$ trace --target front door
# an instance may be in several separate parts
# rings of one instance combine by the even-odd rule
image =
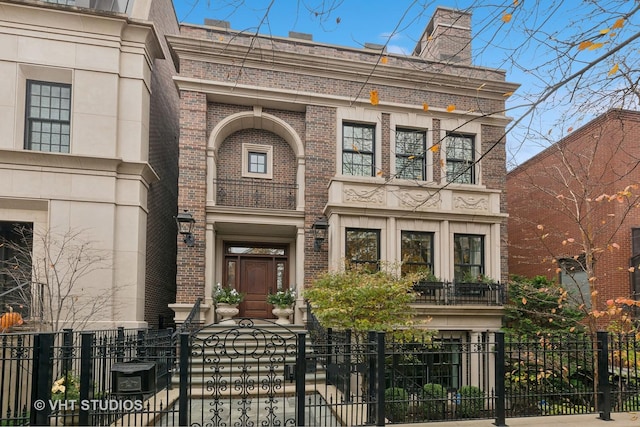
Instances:
[[[240,306],[240,315],[244,317],[259,318],[268,318],[272,317],[269,304],[266,303],[266,295],[273,290],[273,285],[271,281],[273,265],[273,261],[269,259],[242,257],[240,261],[241,278],[240,282],[239,291],[245,295],[243,302]]]
[[[271,312],[273,307],[265,301],[268,293],[274,293],[278,290],[288,289],[288,259],[286,245],[250,245],[243,243],[226,243],[225,248],[225,285],[234,288],[244,295],[244,300],[239,306],[240,311],[239,316],[244,317],[268,319],[275,318]]]

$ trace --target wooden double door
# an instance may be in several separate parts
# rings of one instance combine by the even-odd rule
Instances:
[[[239,316],[244,317],[270,319],[274,317],[271,311],[273,306],[266,302],[267,294],[289,288],[288,253],[286,245],[249,245],[245,243],[226,243],[225,248],[225,270],[224,275],[227,286],[234,288],[244,295],[244,299],[239,308]]]

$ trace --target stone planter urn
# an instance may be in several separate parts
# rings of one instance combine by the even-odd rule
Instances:
[[[232,318],[239,313],[238,304],[217,303],[216,312],[221,318],[218,322],[220,324],[236,324],[236,321]]]
[[[279,307],[277,306],[272,309],[272,313],[277,317],[276,324],[291,324],[290,317],[294,312],[293,308],[287,307]]]

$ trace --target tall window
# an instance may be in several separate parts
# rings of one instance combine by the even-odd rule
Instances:
[[[427,270],[435,274],[433,267],[433,257],[434,233],[409,231],[401,231],[401,252],[402,262],[401,270],[403,275],[412,272],[423,270]]]
[[[591,309],[591,295],[587,272],[586,273],[585,259],[584,255],[572,258],[562,258],[558,260],[558,266],[560,267],[559,278],[560,283],[569,294],[570,299],[577,305],[584,304],[587,309]]]
[[[25,148],[30,150],[68,153],[70,148],[70,118],[71,96],[71,85],[38,81],[27,80],[26,131]]]
[[[372,272],[379,270],[380,248],[380,230],[364,229],[346,229],[346,245],[345,252],[347,265],[355,266],[359,265]]]
[[[426,180],[426,132],[403,129],[396,129],[396,176],[403,179]]]
[[[474,167],[474,139],[470,136],[455,134],[451,134],[447,136],[446,143],[447,181],[454,183],[475,184]]]
[[[480,235],[458,234],[454,234],[454,277],[456,281],[462,281],[476,278],[480,275],[484,275],[484,236]]]
[[[375,126],[371,125],[348,123],[343,123],[343,130],[342,161],[342,173],[346,175],[363,176],[375,176],[374,165]]]

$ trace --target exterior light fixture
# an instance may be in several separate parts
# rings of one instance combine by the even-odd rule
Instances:
[[[179,234],[183,236],[183,240],[186,245],[190,247],[195,246],[195,239],[193,233],[193,229],[195,222],[192,214],[186,210],[183,211],[173,218],[175,218],[178,229]]]
[[[326,217],[318,217],[314,222],[312,226],[313,233],[314,239],[314,251],[320,251],[323,243],[326,240],[329,226],[328,221]]]

